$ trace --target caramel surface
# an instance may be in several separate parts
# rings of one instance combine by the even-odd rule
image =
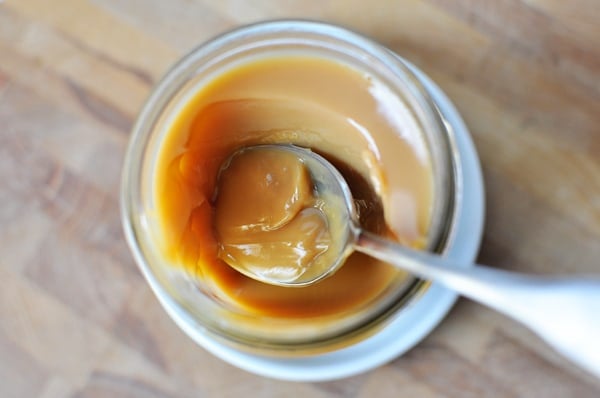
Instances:
[[[371,76],[336,62],[309,56],[288,56],[251,61],[237,66],[208,81],[200,82],[198,92],[181,106],[165,135],[155,169],[156,177],[154,191],[160,249],[168,261],[182,265],[210,288],[215,296],[248,310],[266,315],[294,317],[323,316],[355,311],[380,297],[409,276],[385,264],[359,254],[353,254],[335,275],[312,286],[301,288],[276,287],[255,281],[239,273],[220,259],[215,220],[218,213],[215,193],[218,171],[232,152],[245,146],[263,143],[290,143],[311,148],[332,161],[347,179],[360,211],[361,223],[366,229],[395,238],[405,244],[421,247],[426,237],[432,199],[432,179],[429,158],[421,132],[401,99]],[[240,207],[252,192],[252,185],[236,188]],[[222,225],[236,225],[235,220],[229,220]],[[236,206],[232,195],[230,206]]]
[[[312,267],[318,257],[323,255],[331,246],[330,224],[323,208],[323,201],[317,197],[310,174],[300,159],[292,153],[255,148],[235,153],[220,172],[215,203],[215,225],[220,258],[243,273],[260,276],[265,279],[284,282],[296,280]]]

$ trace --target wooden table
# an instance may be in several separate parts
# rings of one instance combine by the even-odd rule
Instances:
[[[123,239],[118,210],[119,173],[130,127],[151,86],[180,55],[219,32],[253,21],[284,17],[312,18],[346,25],[380,41],[421,67],[450,95],[470,127],[483,164],[487,193],[487,223],[479,261],[499,268],[547,274],[600,272],[600,5],[597,0],[535,0],[321,1],[63,0],[8,0],[0,3],[0,397],[232,397],[236,396],[375,397],[600,397],[600,382],[570,365],[522,327],[483,307],[462,299],[439,327],[427,339],[403,357],[372,372],[341,381],[313,384],[280,382],[248,374],[217,359],[193,343],[165,315],[137,269]]]

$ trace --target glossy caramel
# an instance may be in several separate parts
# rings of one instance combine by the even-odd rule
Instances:
[[[326,316],[355,311],[376,299],[408,276],[386,264],[359,254],[353,254],[335,275],[312,286],[301,288],[276,287],[255,281],[239,273],[219,259],[215,227],[215,191],[218,171],[229,154],[242,147],[262,143],[292,143],[314,149],[338,166],[348,181],[360,210],[361,222],[367,229],[392,237],[405,244],[422,247],[427,233],[432,201],[432,181],[430,160],[422,134],[400,98],[371,76],[334,61],[306,55],[278,57],[249,61],[199,84],[198,92],[182,104],[163,138],[155,170],[154,199],[158,224],[157,243],[166,260],[183,266],[197,277],[220,300],[263,315],[291,317]]]
[[[332,226],[324,209],[324,202],[314,188],[310,172],[294,153],[256,147],[235,152],[220,171],[214,204],[215,212],[214,223],[220,258],[233,267],[250,276],[257,275],[269,281],[288,282],[295,281],[316,265],[316,260],[330,250],[337,250],[332,243],[333,236],[330,232]]]

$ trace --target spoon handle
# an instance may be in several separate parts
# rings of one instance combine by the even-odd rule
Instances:
[[[596,376],[600,378],[600,281],[599,277],[541,277],[500,270],[478,265],[473,267],[459,268],[450,260],[438,255],[409,249],[365,231],[361,231],[355,244],[355,250],[394,265],[418,276],[441,284],[468,298],[494,309],[520,322],[535,332],[558,351]]]

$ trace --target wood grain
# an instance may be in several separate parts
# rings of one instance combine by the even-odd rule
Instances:
[[[387,365],[363,375],[328,383],[287,383],[254,376],[222,362],[195,345],[168,319],[138,272],[122,237],[118,210],[118,187],[121,164],[131,124],[152,86],[177,58],[208,38],[241,24],[286,17],[318,19],[340,24],[371,36],[418,65],[450,95],[470,128],[482,161],[486,183],[487,223],[479,261],[501,268],[538,273],[600,273],[600,6],[596,0],[502,0],[487,2],[471,0],[349,1],[133,0],[6,0],[0,4],[0,397],[218,397],[251,396],[369,397],[376,396],[469,397],[599,397],[600,382],[569,364],[526,330],[497,314],[462,299],[432,335],[410,352]]]

